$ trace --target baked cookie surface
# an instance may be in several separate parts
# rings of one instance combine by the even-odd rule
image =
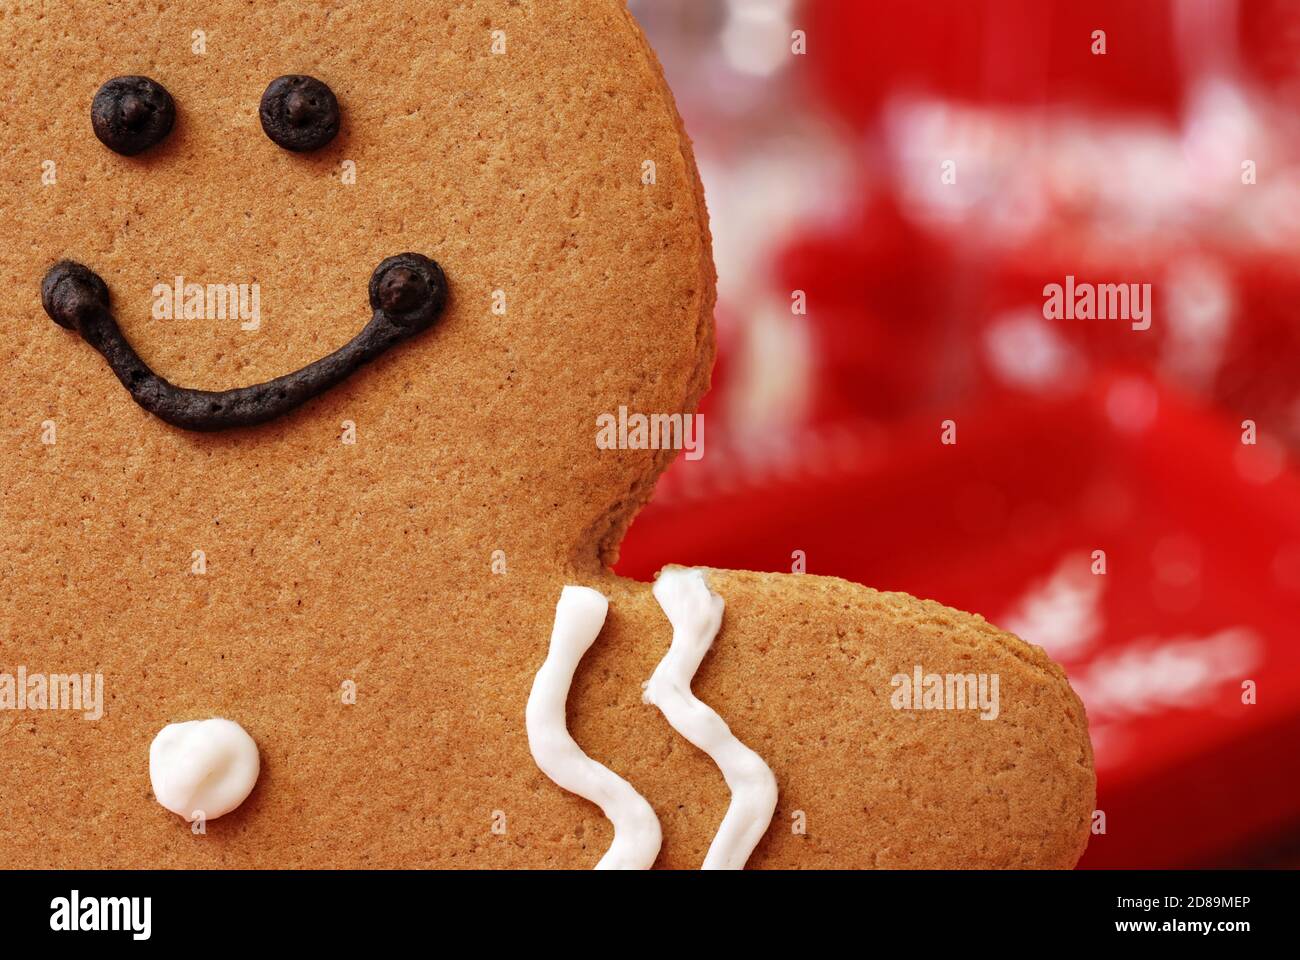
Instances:
[[[104,716],[91,722],[70,711],[0,709],[0,867],[591,866],[609,843],[610,829],[597,808],[551,784],[531,760],[522,714],[564,583],[592,585],[611,599],[608,623],[578,671],[569,700],[569,727],[585,751],[637,786],[663,822],[662,867],[698,867],[728,803],[722,775],[640,698],[672,632],[648,587],[610,574],[622,535],[673,451],[598,449],[595,418],[610,411],[692,412],[706,387],[712,359],[713,272],[705,207],[691,151],[656,62],[634,21],[616,0],[298,4],[211,2],[17,5],[0,18],[4,101],[0,116],[0,202],[10,241],[0,248],[5,338],[0,347],[0,672],[102,674]],[[965,613],[824,578],[709,572],[728,612],[694,688],[771,767],[781,788],[776,817],[749,862],[756,866],[1072,866],[1085,845],[1094,784],[1084,713],[1061,673],[1041,652]],[[106,281],[121,329],[152,368],[180,385],[218,390],[293,372],[347,342],[368,319],[367,282],[380,260],[408,250],[437,259],[451,293],[439,323],[290,414],[260,426],[201,435],[174,428],[139,408],[91,347],[42,312],[40,281],[54,261],[74,258]],[[150,741],[165,724],[214,716],[237,719],[261,749],[261,778],[244,804],[197,834],[151,799],[147,765]],[[101,83],[120,74],[152,76],[175,98],[176,124],[166,140],[132,158],[108,151],[91,130],[90,103]],[[301,72],[325,80],[342,105],[340,133],[318,152],[290,153],[268,139],[258,122],[259,98],[272,78]],[[891,678],[914,668],[999,674],[999,718],[891,708]],[[259,319],[158,317],[158,287],[184,283],[257,286]]]

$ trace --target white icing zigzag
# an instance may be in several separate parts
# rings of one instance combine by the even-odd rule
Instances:
[[[689,685],[720,629],[724,605],[722,598],[710,590],[700,569],[668,568],[661,572],[652,591],[674,628],[670,649],[644,686],[643,702],[657,706],[673,728],[714,760],[732,792],[731,802],[705,859],[703,869],[742,869],[772,820],[777,800],[776,778],[761,757],[739,741],[719,715],[693,695]],[[600,632],[608,612],[608,600],[590,587],[564,586],[559,602],[547,657],[536,676],[526,708],[526,724],[530,750],[540,769],[556,784],[599,805],[614,827],[614,840],[596,869],[648,869],[656,859],[662,840],[661,826],[651,806],[629,783],[586,755],[567,730],[566,703],[575,669]]]
[[[526,725],[530,750],[539,768],[556,784],[597,804],[614,826],[614,841],[595,869],[649,869],[658,855],[662,839],[660,824],[651,806],[629,783],[586,755],[567,732],[566,701],[576,667],[599,633],[607,616],[608,600],[598,592],[586,587],[564,586],[559,602],[547,658],[537,673],[526,708]]]
[[[774,775],[761,757],[734,737],[724,719],[691,693],[690,683],[720,629],[724,605],[722,598],[710,590],[700,569],[668,568],[661,572],[652,591],[674,628],[671,647],[645,686],[643,699],[659,708],[672,727],[714,760],[732,792],[732,801],[703,863],[703,869],[741,869],[771,822],[777,800],[777,785]]]

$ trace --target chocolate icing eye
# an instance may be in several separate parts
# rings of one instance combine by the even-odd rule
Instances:
[[[338,133],[340,122],[340,109],[335,95],[325,83],[312,77],[301,75],[285,75],[277,78],[270,83],[262,96],[259,108],[259,117],[265,133],[272,141],[289,150],[297,152],[316,150],[329,144]]]
[[[141,76],[119,76],[104,83],[94,97],[91,110],[92,127],[97,138],[109,148],[122,155],[133,156],[160,142],[171,132],[175,118],[174,100],[163,86],[150,78]]]

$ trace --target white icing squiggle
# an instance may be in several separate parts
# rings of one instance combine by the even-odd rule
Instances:
[[[703,869],[742,869],[772,820],[777,800],[777,783],[771,770],[759,755],[739,741],[717,713],[696,698],[690,690],[691,681],[719,631],[725,602],[710,590],[700,569],[668,568],[661,572],[652,591],[673,627],[671,647],[646,684],[643,699],[659,708],[671,726],[715,761],[732,792],[731,802],[703,864]]]
[[[547,658],[537,673],[526,707],[526,726],[530,750],[539,768],[557,785],[597,804],[614,826],[614,840],[595,869],[649,869],[658,855],[662,840],[661,826],[651,806],[630,784],[585,754],[567,730],[566,703],[575,669],[600,632],[606,617],[609,601],[598,592],[586,587],[564,586],[559,600]]]

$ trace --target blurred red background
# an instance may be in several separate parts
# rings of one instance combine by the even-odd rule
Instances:
[[[789,572],[800,555],[809,571],[916,594],[979,613],[1048,650],[1065,668],[1089,711],[1106,832],[1093,837],[1082,867],[1293,866],[1300,864],[1300,473],[1300,5],[1289,0],[804,0],[630,0],[662,60],[697,150],[710,207],[719,275],[719,349],[702,460],[677,459],[626,540],[619,571],[647,579],[667,562]],[[1134,319],[1048,319],[1043,288],[1071,277],[1092,284],[1150,284],[1149,329]],[[957,443],[940,443],[944,421],[954,424]]]

